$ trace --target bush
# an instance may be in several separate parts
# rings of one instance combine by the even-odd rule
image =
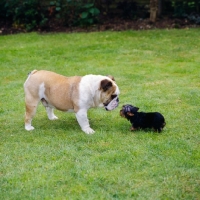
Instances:
[[[101,19],[106,19],[113,17],[113,18],[134,19],[140,17],[144,18],[149,17],[149,13],[146,10],[149,2],[139,3],[133,0],[128,1],[124,0],[105,1],[105,0],[47,0],[0,0],[0,18],[3,22],[6,21],[10,23],[17,28],[25,29],[28,31],[35,30],[41,28],[46,27],[50,24],[58,25],[65,26],[71,27],[72,26],[90,26],[94,24],[99,22],[100,11],[101,9]],[[170,17],[174,10],[173,17],[183,17],[197,24],[200,24],[200,19],[199,10],[200,0],[173,0],[169,1],[170,8],[168,8],[168,12],[170,9]],[[165,7],[168,4],[164,3]]]
[[[98,22],[98,17],[100,13],[99,9],[97,7],[96,8],[94,3],[90,3],[90,1],[86,2],[85,1],[73,0],[67,0],[65,1],[59,0],[55,1],[51,1],[50,4],[52,14],[54,14],[56,18],[61,18],[65,26],[89,26]]]
[[[37,0],[27,0],[23,1],[19,0],[2,0],[0,3],[0,17],[5,20],[9,20],[15,28],[20,28],[25,29],[29,31],[45,26],[50,19],[59,19],[64,25],[69,26],[89,26],[93,24],[98,22],[98,17],[100,13],[99,9],[95,7],[95,3],[90,3],[90,1],[70,0],[41,1]]]
[[[198,7],[200,3],[200,0],[195,0],[197,1],[191,0],[186,0],[182,1],[178,0],[180,1],[172,1],[172,6],[174,9],[174,16],[177,17],[183,17],[196,24],[200,24],[200,15],[198,13]]]
[[[28,31],[32,30],[39,27],[44,26],[48,20],[46,16],[45,15],[45,10],[41,9],[41,4],[40,6],[39,0],[27,0],[23,1],[17,0],[9,0],[7,1],[3,0],[1,3],[0,8],[1,6],[1,17],[5,20],[10,20],[15,27],[19,28],[24,28]]]
[[[172,0],[172,6],[174,10],[174,16],[177,17],[184,17],[186,15],[196,12],[199,5],[200,4],[200,0],[195,0],[197,1],[193,0]]]
[[[35,0],[26,0],[28,1],[23,1],[15,10],[14,23],[17,25],[24,26],[28,31],[31,30],[35,29],[36,27],[40,27],[45,25],[48,20],[45,16],[44,12],[41,8],[39,1]]]
[[[1,19],[5,20],[7,19],[12,20],[15,12],[15,8],[18,6],[19,2],[20,1],[15,0],[11,0],[5,1],[7,0],[1,0],[0,3],[0,15]]]

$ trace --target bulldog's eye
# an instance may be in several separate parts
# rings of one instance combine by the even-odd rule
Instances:
[[[111,98],[113,99],[118,96],[116,95],[111,95]]]

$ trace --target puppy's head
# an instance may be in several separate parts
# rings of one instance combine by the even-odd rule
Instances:
[[[114,80],[114,77],[110,76],[107,76],[105,79],[101,80],[100,84],[100,88],[99,89],[101,92],[101,101],[106,109],[107,110],[111,110],[115,109],[118,106],[119,102],[119,98],[118,98],[120,91],[119,93],[119,89]]]
[[[120,116],[126,118],[130,118],[128,117],[134,116],[135,112],[136,114],[139,109],[138,107],[135,107],[129,104],[125,104],[127,105],[123,105],[121,110],[120,111]]]

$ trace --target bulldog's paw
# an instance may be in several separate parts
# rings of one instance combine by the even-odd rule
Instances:
[[[86,134],[93,134],[95,131],[89,127],[88,128],[82,129]]]
[[[54,116],[50,116],[49,119],[50,120],[57,120],[59,118],[57,116],[53,115]]]
[[[34,130],[34,127],[30,125],[25,125],[25,129],[28,131]]]

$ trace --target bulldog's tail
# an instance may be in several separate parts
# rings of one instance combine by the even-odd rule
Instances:
[[[29,71],[28,76],[29,76],[37,72],[39,70],[34,70],[30,72]]]
[[[29,71],[28,76],[24,84],[24,88],[25,87],[27,82],[31,75],[32,75],[38,71],[39,70],[34,70],[30,72]]]

